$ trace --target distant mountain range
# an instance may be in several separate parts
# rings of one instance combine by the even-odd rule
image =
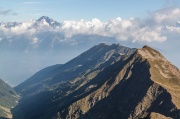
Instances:
[[[45,50],[51,52],[54,50],[59,49],[63,49],[70,50],[70,48],[81,48],[77,50],[83,49],[89,47],[89,48],[95,45],[96,44],[104,42],[109,43],[114,43],[121,42],[123,41],[117,41],[117,38],[109,36],[104,35],[104,36],[97,33],[92,34],[84,33],[74,33],[73,35],[64,28],[65,27],[70,28],[67,26],[63,26],[66,21],[62,22],[63,23],[54,20],[50,18],[47,16],[43,16],[36,20],[32,20],[21,22],[1,22],[0,25],[0,46],[1,50],[19,50],[27,53],[38,49],[39,50]],[[176,24],[160,26],[165,30],[175,30],[174,27],[178,29],[179,29],[180,25],[180,24],[179,20],[175,23]],[[132,43],[129,41],[125,42],[125,40],[124,39],[123,43],[125,44]],[[70,36],[68,38],[68,32]],[[75,23],[74,26],[76,25]]]
[[[132,119],[145,118],[158,119],[167,118],[180,119],[180,71],[158,52],[150,47],[146,46],[140,49],[133,49],[117,44],[108,45],[104,43],[100,44],[95,46],[68,62],[62,65],[56,65],[48,67],[38,72],[22,83],[15,87],[15,90],[21,95],[21,99],[16,107],[13,109],[14,119],[92,119],[125,119],[129,118]]]
[[[69,37],[65,36],[63,29],[62,23],[56,21],[46,16],[42,16],[37,20],[31,20],[23,22],[14,22],[0,23],[0,48],[4,50],[15,50],[19,51],[19,50],[27,53],[38,49],[38,50],[42,50],[51,51],[57,49],[63,49],[70,50],[69,48],[79,48],[83,49],[89,47],[91,47],[98,43],[104,42],[109,43],[117,42],[115,38],[105,36],[88,34],[77,34],[71,37]],[[75,45],[76,47],[71,47]],[[79,47],[78,47],[77,46],[81,46]]]
[[[46,16],[43,16],[36,20],[30,20],[22,22],[1,22],[0,25],[0,74],[1,78],[13,86],[18,84],[28,78],[36,72],[41,69],[45,67],[57,64],[63,64],[75,57],[84,51],[88,50],[91,47],[102,42],[110,44],[115,43],[120,43],[127,46],[132,47],[142,47],[142,44],[139,42],[135,43],[130,40],[126,40],[128,41],[118,39],[115,37],[117,33],[111,33],[111,25],[113,25],[113,21],[109,21],[109,24],[105,24],[103,31],[97,31],[98,29],[95,24],[99,20],[95,19],[91,23],[81,20],[81,21],[73,24],[73,21],[69,21],[59,22],[52,19]],[[161,26],[162,29],[170,31],[175,27],[174,31],[175,30],[179,29],[180,23],[178,22],[172,25],[167,25]],[[85,27],[78,26],[78,23],[88,25],[89,29],[82,29]],[[163,50],[163,48],[159,46],[155,46],[156,50],[157,49]],[[173,59],[171,55],[166,58]],[[170,52],[170,49],[163,52],[165,54],[167,51]],[[102,35],[106,33],[106,32],[110,35]],[[117,23],[119,19],[115,19]],[[123,35],[118,36],[123,38]],[[11,75],[8,75],[10,71]],[[16,68],[18,64],[18,69]]]
[[[18,84],[28,78],[36,72],[41,69],[45,67],[50,66],[55,64],[64,63],[75,57],[84,51],[88,49],[96,44],[103,42],[110,43],[115,43],[118,41],[114,38],[95,35],[76,35],[70,38],[68,38],[60,31],[61,23],[58,22],[46,16],[43,16],[37,20],[31,20],[19,23],[15,22],[9,23],[0,23],[0,58],[1,56],[0,63],[0,76],[10,84],[14,86]],[[10,71],[11,75],[8,75]],[[18,64],[18,69],[16,68]]]

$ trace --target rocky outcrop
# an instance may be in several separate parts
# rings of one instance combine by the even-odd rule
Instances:
[[[167,85],[171,87],[171,90],[165,86],[164,87],[165,83],[163,82],[160,83],[161,80],[167,80],[164,75],[170,75],[177,78],[170,80],[175,81],[180,81],[179,75],[179,70],[170,63],[159,53],[151,48],[147,46],[138,50],[131,56],[127,59],[126,63],[122,66],[120,62],[114,63],[116,64],[106,67],[112,71],[108,76],[100,76],[105,78],[103,84],[94,91],[88,95],[76,101],[69,105],[69,107],[65,109],[65,111],[58,112],[62,115],[61,118],[73,119],[79,118],[86,119],[96,118],[103,119],[112,118],[116,119],[121,118],[154,118],[154,117],[159,118],[163,117],[176,118],[180,118],[178,104],[178,99],[179,101],[178,95],[180,92],[177,88],[172,89],[174,85],[180,86],[180,83],[173,84],[167,81]],[[156,65],[160,65],[159,64],[163,65],[168,64],[169,69],[163,70],[157,69],[159,73],[158,74],[154,73],[155,69],[153,69]],[[176,100],[173,99],[174,93],[176,96]],[[106,69],[102,71],[107,73]],[[158,64],[154,64],[155,61]],[[161,73],[165,71],[167,73]],[[172,73],[177,71],[178,73]],[[101,80],[100,78],[96,80]],[[178,92],[173,92],[175,90]]]
[[[53,119],[105,119],[122,119],[157,118],[171,118],[176,119],[180,118],[179,100],[180,100],[179,96],[180,92],[179,88],[180,86],[180,71],[163,57],[159,52],[147,46],[132,52],[133,51],[119,45],[114,44],[112,45],[101,44],[96,46],[64,65],[51,71],[51,79],[47,78],[41,78],[39,85],[41,88],[42,82],[49,88],[44,88],[43,90],[39,90],[39,86],[33,93],[33,86],[36,86],[30,81],[39,80],[33,77],[29,80],[31,86],[26,89],[25,91],[22,84],[16,88],[24,95],[24,96],[17,107],[15,111],[16,112],[23,109],[24,118],[28,119],[32,118],[37,119],[42,119],[46,118]],[[37,106],[31,107],[27,104],[35,105]],[[30,110],[34,110],[34,112],[29,112]],[[44,101],[39,102],[42,98]],[[24,84],[29,84],[26,81]],[[19,113],[15,113],[16,116]]]

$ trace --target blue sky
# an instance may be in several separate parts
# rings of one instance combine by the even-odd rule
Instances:
[[[162,53],[168,60],[180,68],[180,54],[179,56],[180,48],[180,0],[50,0],[0,0],[0,22],[21,22],[23,23],[16,26],[6,27],[2,24],[0,24],[0,42],[3,37],[12,38],[8,36],[26,36],[26,40],[32,40],[33,45],[38,46],[38,40],[40,43],[41,39],[38,39],[38,33],[41,34],[41,31],[47,30],[49,32],[60,34],[62,34],[66,37],[62,41],[75,47],[81,44],[81,40],[73,40],[73,36],[79,35],[96,35],[114,38],[112,42],[119,43],[128,47],[132,47],[139,48],[145,45],[147,45],[156,49]],[[53,19],[57,21],[61,22],[61,26],[54,28],[48,27],[44,24],[40,24],[41,27],[37,28],[34,25],[35,21],[31,19],[38,19],[42,16],[48,16]],[[83,43],[88,43],[87,39],[83,39]],[[68,62],[61,59],[57,62]],[[70,38],[72,40],[65,40]],[[98,41],[94,42],[98,44]],[[70,55],[74,55],[73,53]],[[12,69],[8,69],[8,71]]]
[[[90,20],[93,18],[97,18],[103,21],[106,21],[113,18],[119,17],[123,18],[138,17],[143,18],[147,16],[147,14],[162,8],[172,6],[178,6],[180,5],[180,1],[178,0],[125,0],[72,0],[50,0],[52,1],[44,0],[31,0],[27,1],[23,0],[0,0],[0,19],[5,22],[8,21],[23,21],[31,19],[37,19],[42,16],[48,16],[58,21],[71,20],[78,20],[82,19],[86,20]],[[5,14],[1,14],[4,13],[5,11]]]

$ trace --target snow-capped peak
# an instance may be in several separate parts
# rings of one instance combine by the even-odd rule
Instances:
[[[37,21],[38,22],[40,22],[44,24],[45,25],[54,25],[58,23],[58,22],[46,16],[44,16],[40,17]]]

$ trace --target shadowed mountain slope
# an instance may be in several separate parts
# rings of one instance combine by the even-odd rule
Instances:
[[[45,119],[43,118],[52,119],[78,119],[108,119],[106,118],[117,119],[121,118],[124,119],[129,118],[133,119],[138,118],[160,118],[164,117],[175,118],[180,118],[179,96],[180,92],[180,71],[163,57],[159,52],[147,46],[137,50],[128,48],[117,44],[109,45],[102,44],[95,46],[69,62],[65,64],[52,69],[45,73],[42,77],[38,77],[42,73],[41,71],[30,78],[26,81],[15,88],[19,92],[22,94],[22,98],[18,106],[14,110],[14,117],[18,119],[22,118],[27,119]]]
[[[119,44],[108,45],[104,43],[103,43],[96,46],[95,46],[84,53],[75,58],[63,65],[59,65],[51,66],[40,71],[16,87],[15,88],[16,90],[22,94],[27,94],[26,90],[27,91],[28,91],[32,89],[35,90],[31,92],[35,93],[33,92],[38,92],[38,90],[47,89],[49,88],[49,86],[57,85],[57,83],[61,83],[68,80],[78,76],[85,72],[89,72],[93,70],[98,70],[98,71],[109,65],[117,60],[116,57],[120,59],[125,57],[123,56],[132,54],[135,50],[136,49],[133,49],[122,46]]]
[[[3,118],[12,118],[11,109],[12,108],[17,104],[18,98],[16,92],[7,84],[2,80],[0,78],[0,119]]]

